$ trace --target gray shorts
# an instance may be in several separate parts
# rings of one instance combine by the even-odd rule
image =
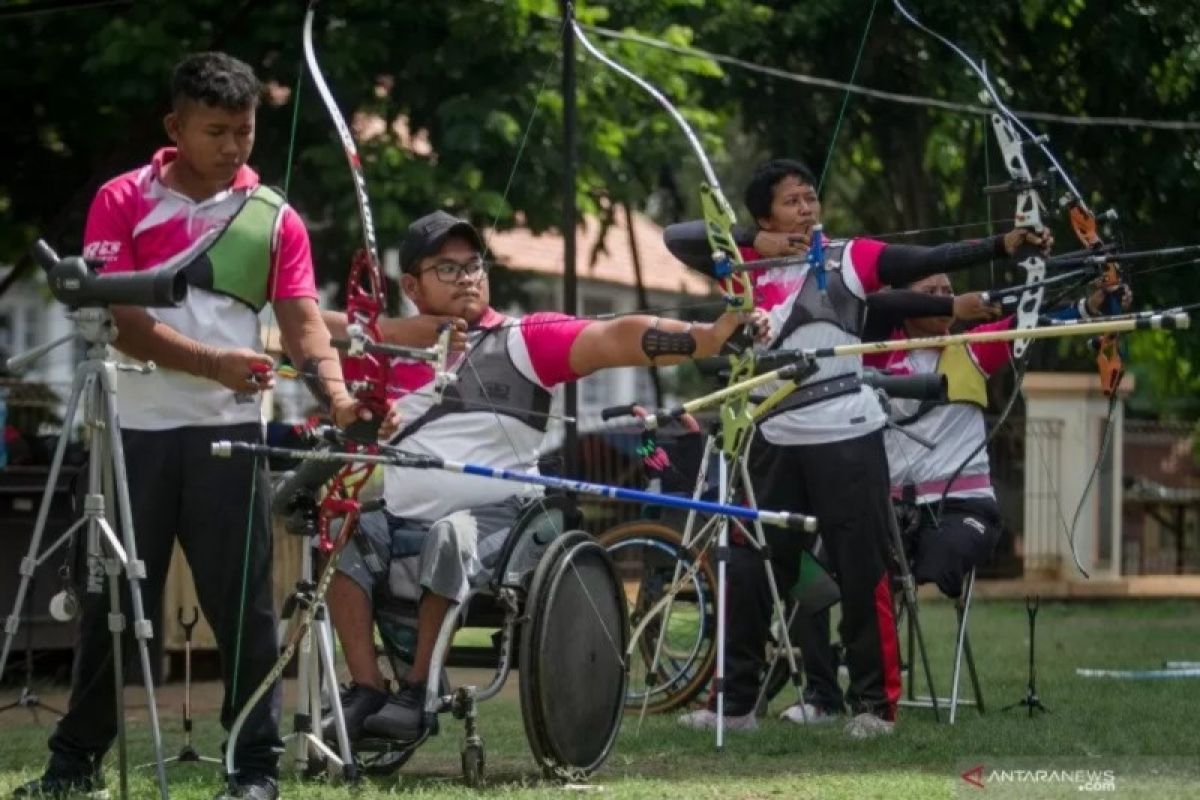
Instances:
[[[381,510],[361,516],[356,534],[342,551],[337,569],[360,586],[371,596],[383,591],[395,599],[417,601],[425,590],[462,603],[472,589],[485,584],[489,579],[508,534],[527,502],[514,497],[507,502],[462,510],[435,521],[402,518]]]

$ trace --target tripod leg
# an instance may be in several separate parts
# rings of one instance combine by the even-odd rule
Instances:
[[[729,551],[729,518],[724,518],[719,521],[717,553],[717,652],[715,686],[716,692],[716,749],[722,751],[724,743],[724,686],[725,672],[727,620],[727,571]],[[719,495],[724,503],[729,501],[729,485],[728,464],[725,454],[718,455]]]
[[[146,694],[160,796],[165,800],[168,796],[162,739],[155,694],[148,642],[153,636],[151,624],[145,615],[140,586],[145,577],[145,564],[138,559],[135,540],[125,458],[116,401],[116,394],[110,366],[97,374],[103,393],[97,393],[105,415],[107,443],[114,473],[118,517],[122,530],[124,546],[129,559],[125,566],[129,585],[133,619],[133,630],[138,646]]]
[[[108,577],[108,586],[110,601],[109,628],[112,634],[113,642],[114,677],[115,689],[114,695],[117,706],[116,714],[120,794],[122,798],[128,798],[128,757],[124,705],[124,654],[122,644],[124,625],[124,618],[120,606],[118,577],[120,570],[119,562],[113,558],[106,558],[105,563],[105,571]]]
[[[770,699],[766,695],[770,678],[773,674],[779,663],[782,656],[782,646],[776,648],[770,661],[767,665],[755,704],[756,714],[765,715]],[[792,629],[799,611],[799,605],[793,605],[787,620],[787,626],[789,633]],[[807,716],[801,693],[801,706],[802,714],[807,722]]]
[[[351,783],[357,780],[357,769],[350,743],[344,713],[337,690],[337,679],[331,628],[326,606],[323,602],[317,611],[314,623],[309,632],[315,639],[317,651],[330,695],[330,705],[334,720],[340,758],[342,763],[344,779]]]
[[[667,635],[674,602],[674,594],[684,571],[682,557],[689,552],[694,540],[694,533],[697,517],[697,512],[693,509],[688,512],[678,558],[675,563],[672,580],[668,588],[672,595],[663,613],[663,618],[656,640],[652,658],[646,673],[646,686],[638,720],[637,732],[640,733],[657,675],[665,639]],[[716,444],[713,436],[707,436],[701,459],[701,466],[693,489],[692,500],[699,500],[702,495],[706,480],[707,465]],[[634,653],[636,645],[631,636],[627,657]],[[697,549],[697,564],[702,557],[703,549]]]
[[[293,737],[291,742],[294,768],[298,774],[303,774],[308,768],[309,746],[307,734],[316,732],[317,737],[321,736],[322,723],[320,706],[312,701],[313,693],[310,687],[315,678],[313,671],[316,667],[314,656],[311,625],[303,635],[299,644],[296,658],[297,670],[296,695],[296,708],[293,718]],[[304,548],[304,557],[306,564],[309,557],[310,547],[305,539]],[[308,581],[309,570],[304,568],[301,580]],[[298,584],[297,593],[303,591]],[[331,703],[336,702],[331,696]]]

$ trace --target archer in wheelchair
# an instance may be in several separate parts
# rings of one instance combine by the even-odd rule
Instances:
[[[506,676],[508,656],[519,623],[522,640],[522,707],[535,756],[558,769],[589,771],[604,759],[615,735],[624,691],[624,604],[604,550],[576,531],[568,533],[570,516],[532,486],[520,487],[478,476],[389,465],[384,470],[384,510],[364,515],[328,590],[329,613],[342,645],[352,682],[341,700],[348,737],[359,746],[410,751],[434,731],[438,712],[450,709],[467,720],[470,740],[475,700],[493,695]],[[442,376],[423,363],[397,361],[391,377],[403,423],[391,443],[411,452],[517,471],[537,470],[532,456],[547,432],[554,387],[604,368],[672,364],[689,358],[713,355],[741,327],[761,321],[758,314],[725,313],[714,323],[688,323],[640,315],[593,322],[550,312],[510,319],[489,307],[488,274],[481,237],[470,224],[439,211],[414,221],[401,248],[402,288],[421,314],[449,321],[465,333],[466,347]],[[493,685],[478,693],[450,693],[440,674],[452,633],[470,607],[487,595],[504,620],[501,666]],[[378,623],[394,661],[403,663],[390,690],[377,661],[372,630]],[[428,341],[403,340],[403,326],[394,326],[390,344],[425,346]],[[346,320],[331,320],[335,335]]]

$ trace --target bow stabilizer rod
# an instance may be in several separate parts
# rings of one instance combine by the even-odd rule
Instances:
[[[811,533],[817,530],[817,518],[792,512],[760,510],[747,507],[654,493],[609,485],[486,466],[409,453],[394,447],[380,446],[378,453],[349,453],[330,450],[309,451],[235,441],[222,440],[211,444],[212,456],[229,458],[236,453],[301,459],[310,461],[357,462],[421,469],[439,469],[444,471],[540,486],[630,502],[636,502],[760,522],[780,527],[799,529]]]

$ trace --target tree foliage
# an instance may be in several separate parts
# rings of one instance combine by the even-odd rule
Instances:
[[[161,144],[170,67],[189,50],[224,49],[250,62],[273,90],[262,109],[253,164],[270,184],[288,184],[290,200],[310,221],[321,279],[341,280],[360,233],[350,179],[327,116],[303,67],[300,43],[302,3],[198,0],[6,19],[0,26],[0,74],[7,102],[0,131],[14,155],[0,179],[0,258],[14,262],[36,235],[48,236],[65,252],[76,248],[87,203],[101,181],[141,163]],[[553,0],[467,0],[448,4],[358,0],[321,5],[315,34],[320,63],[340,106],[365,136],[361,146],[381,243],[394,246],[409,220],[433,207],[450,208],[484,225],[554,227],[561,217],[562,153],[559,4]],[[805,85],[634,42],[596,39],[602,48],[665,91],[697,129],[736,207],[747,172],[765,155],[792,155],[829,170],[823,192],[829,229],[857,235],[1012,217],[1010,198],[984,196],[981,187],[1004,176],[985,116],[902,104]],[[1200,119],[1200,8],[1191,0],[1082,0],[965,4],[958,0],[908,0],[916,15],[982,61],[1012,108],[1070,115]],[[887,0],[659,0],[615,0],[578,5],[582,22],[722,53],[786,71],[848,80],[864,43],[854,82],[873,88],[961,103],[981,103],[979,81],[954,54],[901,19]],[[648,210],[663,222],[696,212],[696,161],[678,129],[645,93],[580,51],[577,55],[579,156],[576,194],[582,210],[602,217],[622,202]],[[1035,122],[1090,203],[1119,211],[1121,223],[1109,232],[1134,248],[1195,240],[1200,172],[1200,132]],[[1184,302],[1196,297],[1200,282],[1194,267],[1133,277],[1140,306]],[[1164,349],[1142,345],[1134,353],[1151,364],[1144,381],[1164,389],[1192,386],[1191,372],[1162,362]],[[1042,349],[1044,364],[1083,364],[1087,357],[1077,346]],[[1200,344],[1194,336],[1176,340],[1169,359],[1200,364]],[[1002,266],[965,277],[964,289],[1006,279]],[[924,236],[925,243],[984,234],[983,226]],[[1054,221],[1061,250],[1074,248],[1067,225]]]

